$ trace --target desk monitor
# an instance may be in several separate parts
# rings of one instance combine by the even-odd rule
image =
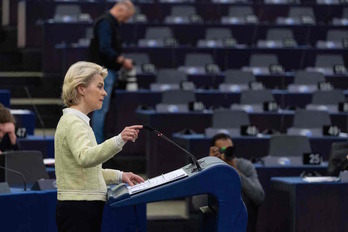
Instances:
[[[6,158],[6,167],[22,173],[25,177],[27,183],[31,184],[35,183],[38,179],[49,179],[48,173],[46,171],[45,166],[43,162],[43,157],[41,151],[31,151],[18,151],[4,152],[3,154]],[[8,182],[10,186],[21,185],[23,184],[23,180],[20,176],[7,171],[6,174],[6,182]]]

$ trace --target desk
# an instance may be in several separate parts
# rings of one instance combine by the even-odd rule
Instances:
[[[289,231],[293,232],[298,231],[314,232],[323,231],[327,231],[344,232],[348,231],[348,226],[347,222],[348,214],[347,207],[348,201],[348,183],[334,182],[310,183],[304,182],[300,177],[273,177],[272,182],[273,212],[271,215],[273,222],[269,224],[269,231]]]
[[[137,122],[134,112],[141,105],[146,105],[152,107],[161,102],[162,92],[155,92],[147,90],[140,90],[135,92],[131,92],[120,90],[115,90],[113,99],[112,100],[109,115],[106,120],[109,126],[106,129],[107,133],[116,133],[116,129],[114,126],[116,125],[115,118],[128,123],[133,122]],[[261,131],[267,128],[271,128],[285,133],[287,128],[291,127],[293,121],[294,111],[285,111],[281,113],[272,112],[256,113],[250,113],[249,115],[251,123],[257,126]],[[240,102],[240,93],[224,93],[214,90],[196,90],[194,93],[197,101],[201,101],[208,107],[219,105],[228,108],[233,104]],[[304,107],[312,101],[312,96],[308,93],[294,94],[284,90],[273,90],[272,92],[277,103],[283,108],[293,106]],[[336,113],[330,115],[332,122],[344,131],[347,129],[347,113]],[[156,112],[151,111],[147,112],[143,111],[136,114],[156,115]],[[203,124],[197,132],[202,132]],[[344,91],[345,96],[348,96],[348,91]],[[180,123],[186,118],[179,119]],[[208,113],[212,116],[212,110]],[[175,116],[179,114],[171,114]],[[209,123],[208,127],[212,125]],[[179,121],[176,120],[179,125]],[[172,133],[176,131],[171,131]]]
[[[257,229],[258,232],[265,232],[269,231],[268,226],[273,224],[274,220],[271,215],[273,210],[273,202],[274,200],[272,196],[272,184],[271,177],[288,177],[290,176],[295,177],[299,177],[303,171],[308,172],[317,172],[322,175],[326,175],[327,168],[327,164],[317,165],[311,165],[289,166],[264,166],[259,164],[255,164],[255,168],[256,168],[259,180],[265,192],[265,199],[263,203],[259,208],[258,212]]]
[[[24,192],[18,189],[10,189],[15,193],[0,195],[0,219],[1,231],[49,232],[56,232],[55,215],[55,211],[57,194],[56,190],[44,191],[30,191]],[[144,204],[136,206],[136,215],[133,207],[125,207],[113,209],[106,205],[104,209],[102,232],[115,231],[115,228],[119,228],[121,232],[130,231],[136,231],[135,227],[138,225],[138,231],[146,231],[146,208]]]
[[[146,105],[152,107],[161,102],[162,92],[154,92],[147,90],[140,90],[135,92],[131,92],[122,90],[115,90],[110,105],[110,110],[106,117],[105,129],[106,137],[111,137],[121,132],[125,126],[142,123],[146,123],[151,125],[168,136],[186,128],[191,128],[198,133],[203,133],[205,128],[211,126],[212,113],[202,114],[197,113],[194,115],[186,117],[187,114],[157,114],[152,111],[139,111],[135,113],[138,107],[142,105]],[[251,122],[263,129],[268,127],[285,132],[285,129],[292,125],[293,115],[289,113],[285,115],[270,113],[267,117],[263,117],[262,113],[256,114],[250,114]],[[205,91],[195,91],[197,101],[201,101],[208,107],[212,105],[220,104],[226,107],[232,104],[240,101],[240,93],[220,93],[217,91]],[[311,102],[311,94],[289,94],[287,91],[275,90],[273,92],[275,98],[279,104],[290,105],[298,105],[302,106]],[[137,156],[144,160],[146,149],[146,132],[140,134],[135,146],[125,146],[123,150],[118,156]],[[344,131],[347,129],[347,120],[348,114],[331,114],[331,120]],[[170,147],[167,154],[171,157],[173,153],[179,152],[172,147]],[[268,146],[267,144],[260,151],[268,151]],[[325,151],[328,152],[326,145],[331,146],[331,143],[325,145]],[[346,90],[344,95],[348,96],[348,92]],[[169,144],[165,144],[166,148],[171,146]],[[249,144],[244,143],[244,146],[249,146]],[[206,150],[201,154],[206,154]]]
[[[261,137],[252,137],[246,136],[232,137],[233,142],[236,147],[236,155],[248,159],[267,156],[268,154],[269,143],[270,135],[264,135]],[[176,133],[173,136],[173,140],[183,147],[197,155],[197,158],[202,157],[200,156],[208,154],[210,145],[210,138],[205,137],[203,134],[187,135],[183,135]],[[329,155],[332,142],[342,142],[347,140],[347,138],[341,137],[336,137],[324,136],[322,137],[308,137],[312,151],[313,152],[322,154],[324,160],[328,160]]]

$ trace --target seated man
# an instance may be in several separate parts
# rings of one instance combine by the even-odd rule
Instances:
[[[257,214],[258,208],[264,200],[265,195],[262,187],[258,179],[256,170],[251,162],[245,159],[235,157],[234,146],[231,137],[226,134],[220,133],[214,136],[211,140],[210,147],[210,151],[209,155],[217,157],[221,159],[233,167],[239,174],[241,178],[242,194],[243,200],[246,206],[248,213],[248,218],[247,231],[252,232],[256,231]],[[217,209],[216,204],[213,199],[209,197],[208,199],[204,196],[198,196],[193,198],[193,204],[195,208],[208,204],[215,210]]]
[[[5,151],[18,150],[17,139],[15,132],[15,119],[13,115],[11,114],[10,110],[5,107],[0,103],[0,153],[4,152]]]

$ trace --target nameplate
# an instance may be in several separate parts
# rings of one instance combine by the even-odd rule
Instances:
[[[27,136],[27,129],[24,127],[20,127],[16,128],[16,134],[17,138],[26,138]]]
[[[165,37],[163,40],[163,45],[167,47],[172,47],[177,45],[177,42],[175,38],[171,37]]]
[[[235,47],[237,45],[237,41],[233,38],[224,38],[223,41],[222,40],[224,46],[227,47]]]
[[[339,127],[334,125],[325,125],[327,126],[323,126],[323,135],[328,136],[339,136],[340,132],[341,132]]]
[[[282,41],[283,46],[286,47],[291,48],[296,47],[296,41],[294,39],[290,38],[284,38]]]
[[[282,66],[278,64],[273,64],[269,65],[269,70],[271,74],[280,74],[284,73],[284,69],[283,66]]]
[[[254,15],[246,15],[245,18],[246,23],[250,23],[254,24],[258,22],[258,18]]]
[[[242,125],[240,128],[240,134],[243,136],[256,136],[259,132],[258,128],[256,126],[252,125]]]
[[[348,48],[348,38],[343,38],[342,41],[342,47],[344,48]]]
[[[180,84],[180,88],[183,90],[194,90],[196,88],[195,84],[191,81],[181,81]]]
[[[189,104],[188,109],[189,107],[189,111],[197,112],[201,112],[205,110],[205,105],[201,102],[194,101],[192,102],[187,103]]]
[[[197,15],[191,15],[190,18],[189,16],[190,22],[195,23],[203,23],[203,20],[201,16]]]
[[[344,75],[347,74],[347,70],[345,66],[341,64],[337,64],[339,65],[335,65],[334,64],[333,69],[334,74],[340,75]]]
[[[321,154],[317,153],[303,153],[303,164],[306,165],[320,165],[322,161],[322,157]]]
[[[331,83],[329,82],[323,81],[325,82],[319,82],[318,85],[318,89],[322,91],[330,91],[334,89]]]
[[[264,102],[263,105],[263,109],[264,111],[273,112],[278,111],[279,107],[277,103],[278,102],[272,101],[266,101],[268,102]]]
[[[154,74],[156,71],[156,69],[154,65],[155,64],[145,63],[141,65],[142,72],[145,73],[149,73]]]
[[[310,16],[302,16],[301,19],[301,23],[304,24],[314,24],[315,23],[314,19]]]
[[[338,108],[339,112],[348,112],[348,102],[341,102],[338,104]]]
[[[215,64],[207,64],[205,67],[206,72],[209,74],[215,74],[219,73],[219,69],[220,70],[218,66]]]
[[[254,81],[250,81],[248,84],[250,89],[253,90],[263,90],[264,88],[264,86],[262,82]]]
[[[146,23],[147,22],[147,18],[146,15],[142,14],[137,14],[136,16],[135,14],[134,20],[135,22],[140,23]]]

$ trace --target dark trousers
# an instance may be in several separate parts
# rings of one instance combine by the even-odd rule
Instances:
[[[56,221],[58,232],[97,232],[101,231],[101,227],[104,207],[105,203],[104,201],[57,201],[56,210]]]

